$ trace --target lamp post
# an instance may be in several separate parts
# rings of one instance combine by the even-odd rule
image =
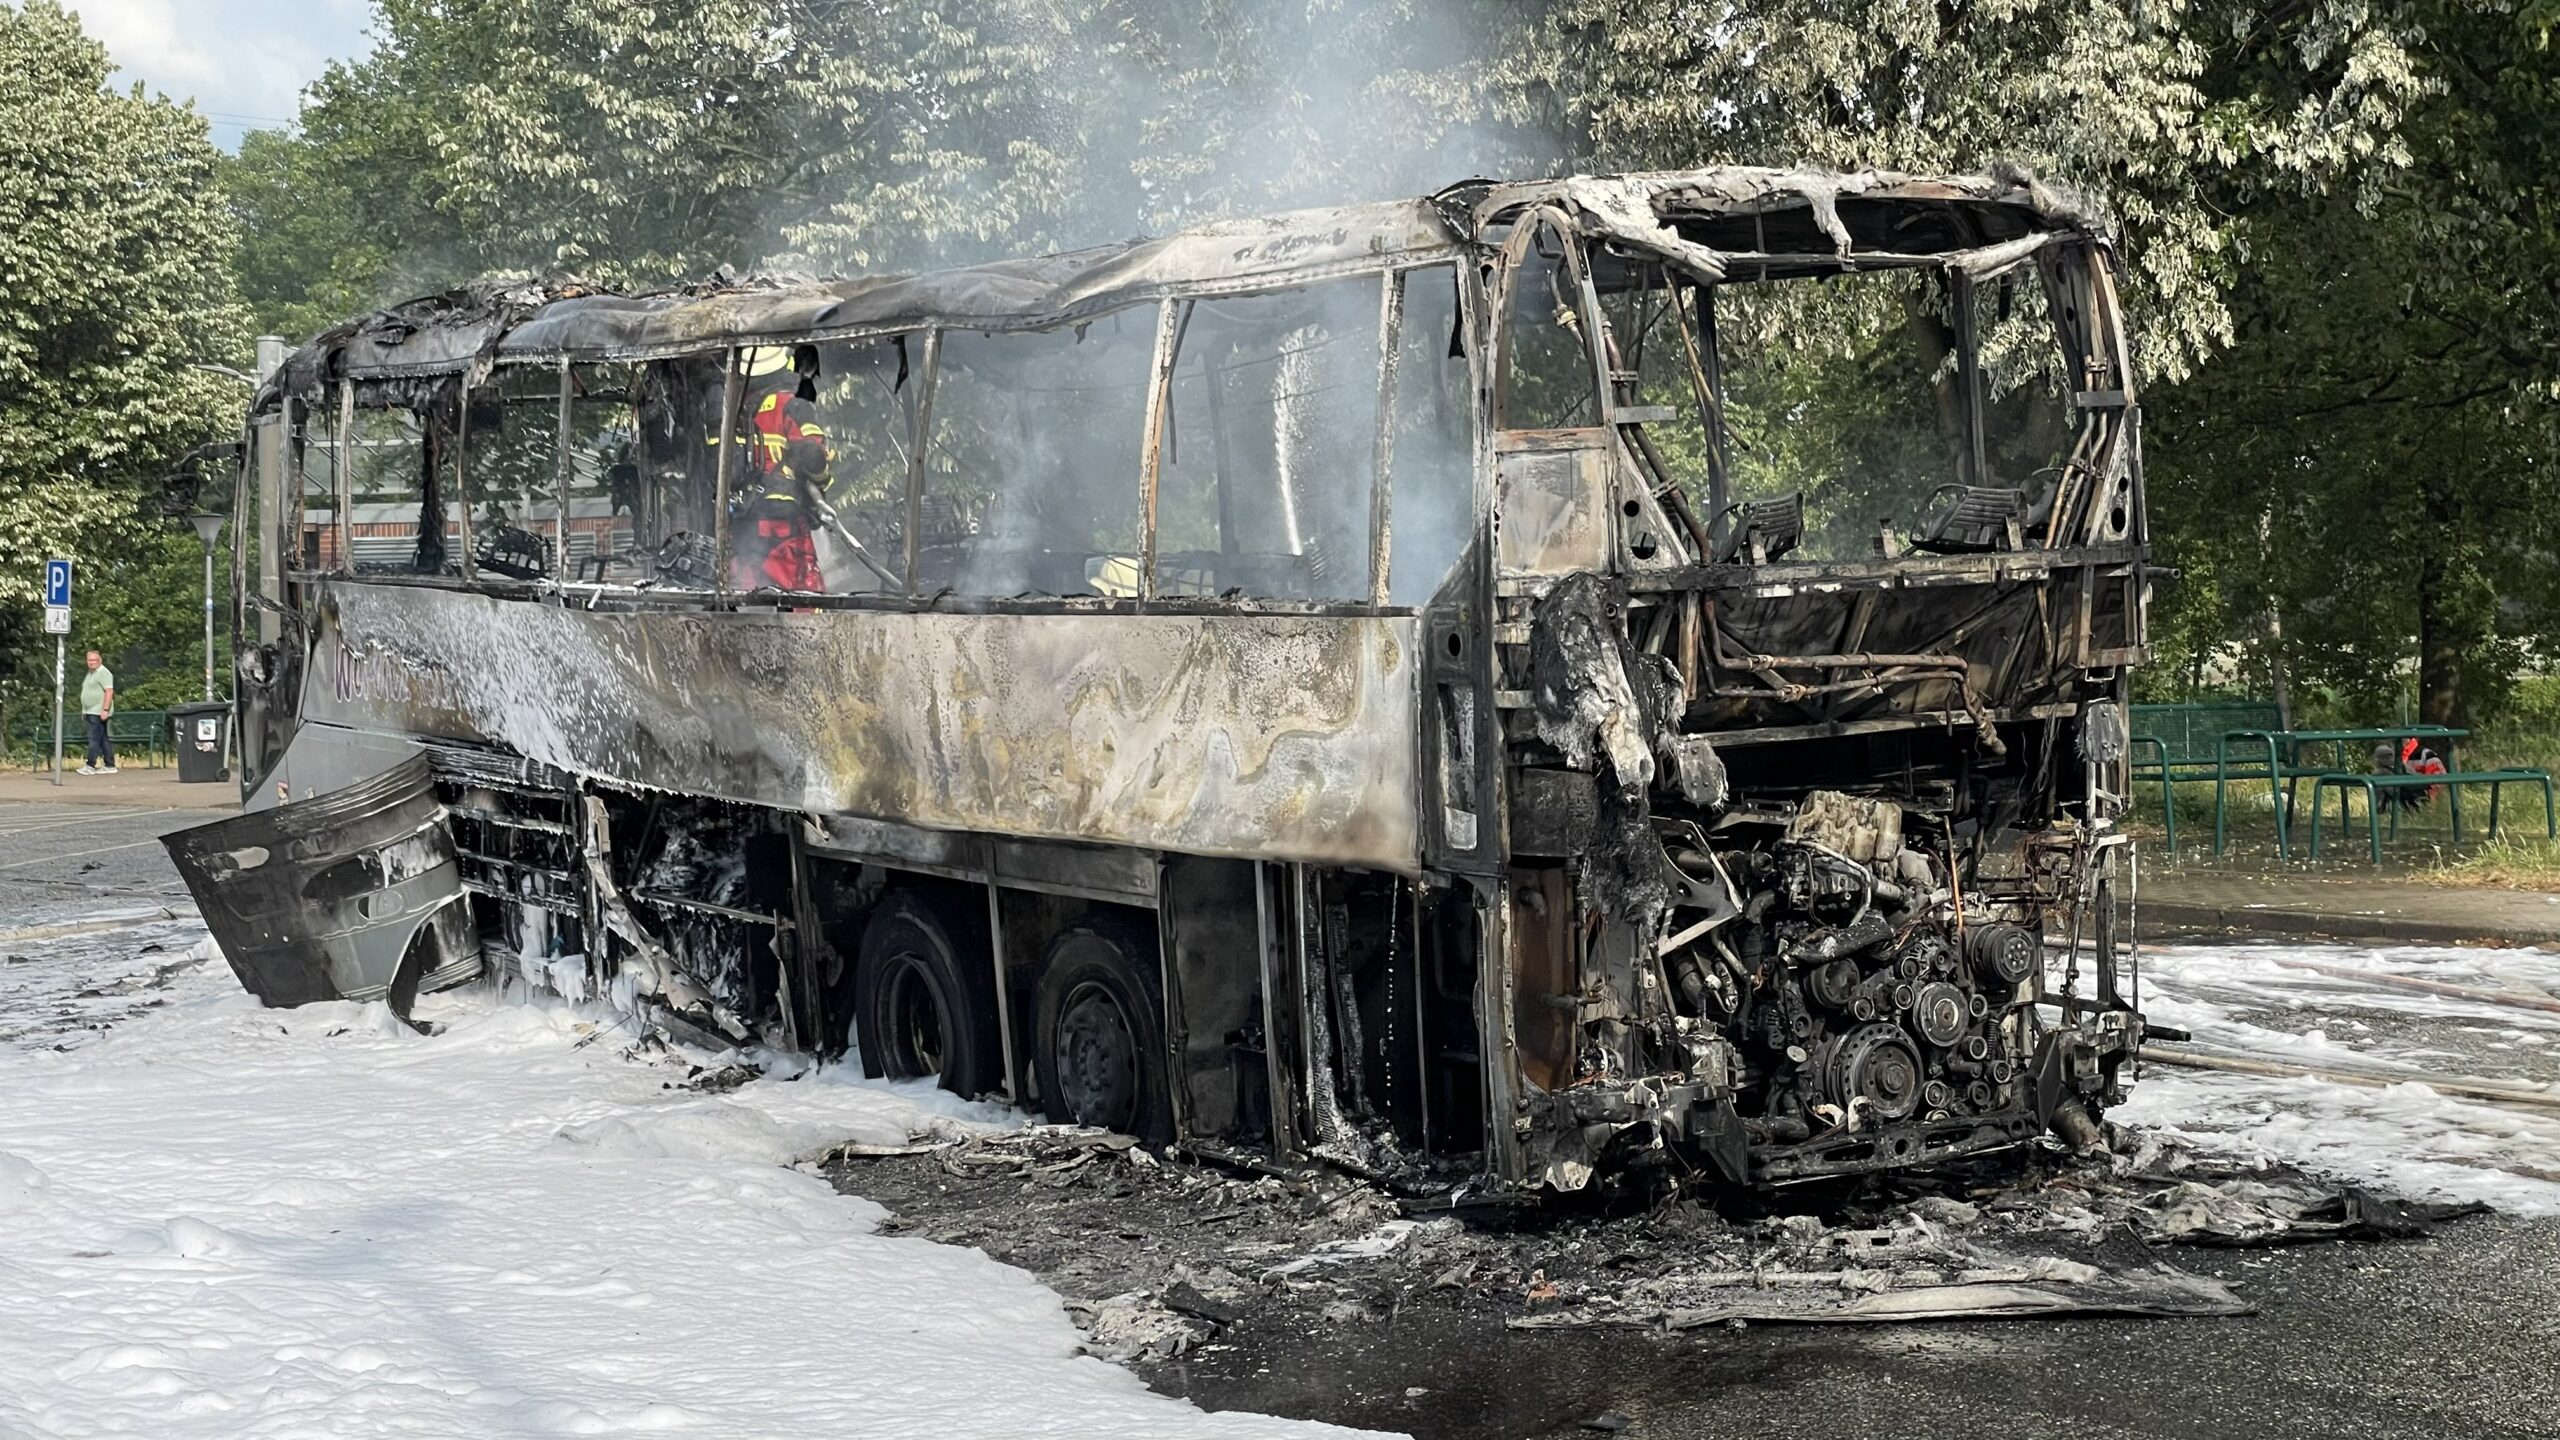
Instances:
[[[219,514],[199,513],[188,517],[203,545],[204,555],[203,623],[204,627],[204,701],[215,701],[214,548],[227,518]]]

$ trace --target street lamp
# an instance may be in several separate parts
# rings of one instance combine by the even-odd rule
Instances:
[[[212,513],[196,513],[188,517],[204,547],[204,579],[203,602],[204,630],[204,701],[215,701],[214,549],[227,517]]]

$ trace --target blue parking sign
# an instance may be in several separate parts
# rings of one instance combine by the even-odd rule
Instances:
[[[71,583],[72,563],[69,559],[55,558],[46,561],[44,588],[44,605],[67,608],[71,603],[72,587]]]

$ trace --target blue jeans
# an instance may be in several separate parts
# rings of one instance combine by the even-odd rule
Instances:
[[[114,752],[109,736],[107,718],[94,714],[85,714],[84,719],[87,731],[87,753],[85,763],[94,766],[114,767],[115,762]]]

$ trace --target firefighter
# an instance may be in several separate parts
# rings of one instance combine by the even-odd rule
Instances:
[[[824,590],[812,528],[831,455],[813,403],[818,358],[814,346],[760,346],[745,352],[744,452],[731,519],[733,584],[739,589]]]

